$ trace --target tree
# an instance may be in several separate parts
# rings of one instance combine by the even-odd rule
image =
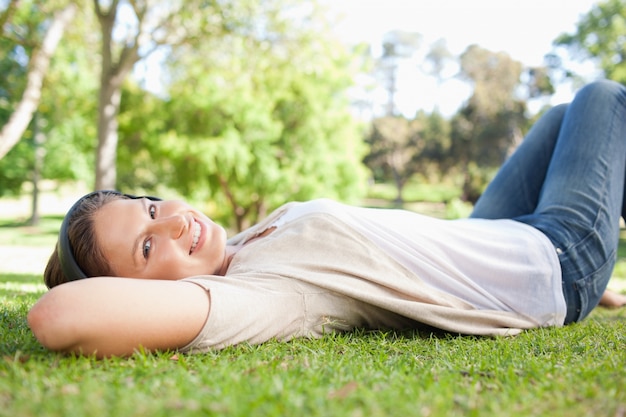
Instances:
[[[419,154],[423,146],[417,127],[417,123],[400,116],[386,116],[374,120],[372,124],[372,131],[366,141],[370,146],[370,152],[363,161],[375,172],[379,169],[385,177],[393,180],[397,190],[395,204],[399,206],[403,203],[402,191],[406,183],[418,170],[415,156]]]
[[[579,20],[575,33],[571,34],[562,34],[555,40],[554,45],[567,48],[574,57],[580,60],[594,59],[607,78],[626,85],[626,0],[605,0],[594,5],[590,11]],[[557,70],[562,69],[562,64],[556,51],[550,57],[553,69]],[[569,77],[576,76],[570,71],[566,71],[565,75]]]
[[[537,67],[529,67],[525,69],[524,73],[526,81],[525,86],[527,90],[527,95],[529,99],[533,99],[550,96],[556,92],[550,76],[550,68],[543,66]]]
[[[439,39],[432,44],[429,51],[425,57],[423,65],[426,74],[430,75],[436,78],[439,85],[445,80],[445,76],[444,72],[448,64],[454,61],[452,53],[448,49],[445,39]]]
[[[0,16],[0,24],[3,31],[2,35],[4,39],[13,41],[16,48],[19,48],[20,53],[29,52],[26,74],[26,84],[20,99],[9,118],[4,124],[0,133],[0,160],[4,157],[8,152],[21,138],[28,126],[36,110],[40,100],[43,81],[49,66],[50,60],[63,34],[65,28],[72,19],[78,7],[73,3],[67,4],[61,9],[54,12],[51,21],[43,20],[32,30],[25,32],[19,29],[19,23],[15,24],[14,17],[20,4],[19,0],[11,0]],[[39,6],[30,3],[26,5],[36,10]],[[37,16],[46,15],[48,11],[42,8],[42,13]]]
[[[431,178],[441,180],[442,175],[445,175],[445,161],[450,151],[451,144],[450,129],[450,122],[436,110],[430,114],[420,110],[416,115],[415,120],[419,126],[419,133],[424,145],[421,152],[413,158],[420,162],[420,167],[416,172],[427,178]]]
[[[437,112],[430,114],[420,111],[414,119],[410,120],[400,116],[393,117],[389,116],[378,118],[373,121],[371,133],[367,136],[366,141],[370,146],[369,154],[364,159],[365,163],[379,179],[392,181],[396,187],[395,205],[400,206],[404,203],[403,190],[407,182],[419,174],[429,177],[435,172],[439,173],[441,169],[440,165],[449,148],[449,123]]]
[[[504,52],[494,53],[472,44],[461,56],[461,77],[471,82],[474,86],[473,94],[453,120],[451,156],[454,163],[460,165],[463,178],[462,200],[473,202],[477,199],[488,180],[489,170],[500,166],[506,157],[522,140],[522,130],[526,120],[525,116],[526,104],[515,96],[519,85],[522,68],[521,64],[513,60]]]
[[[395,96],[397,85],[397,73],[400,60],[410,58],[418,48],[421,42],[421,36],[419,33],[400,31],[393,31],[386,34],[383,40],[383,53],[379,60],[379,68],[382,73],[388,97],[385,114],[387,116],[396,116],[396,111]]]
[[[197,0],[183,1],[145,1],[94,0],[94,10],[101,27],[101,55],[102,61],[98,114],[98,143],[96,157],[96,189],[116,188],[116,163],[118,139],[118,116],[120,107],[122,86],[136,63],[159,48],[169,47],[173,48],[192,41],[221,33],[228,25],[235,26],[239,24],[228,10],[235,5],[229,2]],[[240,2],[239,7],[246,7],[246,2]]]

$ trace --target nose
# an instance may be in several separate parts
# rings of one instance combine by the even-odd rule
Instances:
[[[165,217],[161,217],[154,220],[152,226],[154,233],[161,234],[173,239],[177,239],[181,237],[186,229],[188,222],[185,216],[181,214],[176,214]]]

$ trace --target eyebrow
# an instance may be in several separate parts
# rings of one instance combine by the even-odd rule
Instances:
[[[143,237],[140,233],[134,241],[133,245],[131,249],[131,258],[133,261],[134,266],[137,267],[136,257],[137,249],[139,246]],[[146,205],[147,203],[147,199],[141,197],[140,201],[143,207],[143,211],[144,213],[147,209]]]

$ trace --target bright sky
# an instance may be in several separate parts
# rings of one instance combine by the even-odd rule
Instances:
[[[504,51],[525,65],[541,65],[545,54],[551,51],[552,41],[562,33],[573,33],[580,16],[586,14],[598,0],[326,0],[331,9],[344,18],[336,27],[337,33],[348,42],[366,42],[379,47],[384,34],[393,30],[400,30],[420,33],[423,37],[422,48],[418,53],[425,54],[432,43],[441,38],[445,39],[449,50],[457,57],[472,43],[494,52]],[[401,72],[398,86],[397,103],[400,110],[408,116],[414,115],[417,109],[432,110],[435,104],[444,115],[453,114],[470,93],[469,87],[457,80],[450,81],[438,88],[435,79],[422,76],[414,69],[420,59],[419,55],[413,63],[408,63]],[[565,85],[559,88],[552,102],[570,101],[572,94],[572,87]],[[591,72],[588,65],[580,70]]]

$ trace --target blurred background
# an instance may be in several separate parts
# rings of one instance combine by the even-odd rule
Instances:
[[[626,0],[471,0],[237,0],[0,0],[0,218],[7,225],[36,226],[54,236],[61,216],[79,194],[95,189],[112,189],[186,199],[232,231],[247,227],[286,201],[327,197],[359,205],[407,208],[447,218],[465,216],[501,163],[515,149],[534,120],[551,105],[569,100],[582,84],[602,76],[626,84]]]

